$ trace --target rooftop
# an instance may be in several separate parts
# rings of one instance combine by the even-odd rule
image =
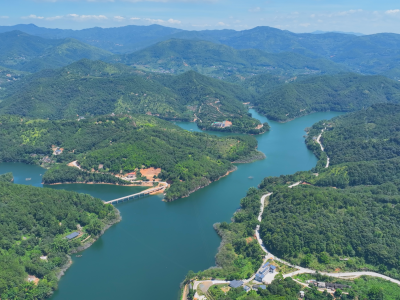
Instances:
[[[235,288],[239,287],[243,285],[243,281],[234,280],[230,282],[229,286],[233,288]]]
[[[70,234],[65,237],[70,240],[78,236],[80,234],[78,232],[74,232]]]

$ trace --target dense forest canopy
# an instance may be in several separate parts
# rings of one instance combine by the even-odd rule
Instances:
[[[162,169],[161,179],[173,183],[167,194],[166,199],[171,200],[187,195],[198,188],[206,185],[224,175],[233,168],[231,162],[246,157],[255,156],[256,152],[257,142],[255,138],[250,136],[244,136],[220,138],[206,134],[186,131],[171,123],[154,117],[139,115],[119,115],[117,116],[105,116],[77,121],[54,121],[6,116],[0,116],[0,161],[19,161],[29,163],[47,163],[51,165],[55,162],[65,164],[77,160],[79,165],[88,172],[94,170],[106,174],[123,174],[144,168],[154,167]],[[72,177],[83,177],[76,170],[68,171],[56,168],[46,172],[43,179],[46,183],[69,182]],[[95,178],[99,175],[92,174],[93,181],[98,181],[102,178],[107,182],[114,182],[108,177]],[[61,147],[63,151],[62,155],[53,156],[54,147]]]
[[[345,67],[334,63],[324,58],[311,58],[295,53],[283,53],[275,54],[253,49],[241,50],[237,50],[228,46],[205,41],[176,39],[164,41],[134,53],[110,57],[107,61],[114,62],[119,62],[142,69],[149,71],[167,73],[178,74],[183,73],[189,70],[193,70],[202,74],[230,81],[239,81],[257,74],[268,73],[279,75],[317,74],[332,73],[336,73],[349,70]]]
[[[57,288],[58,276],[61,267],[68,263],[69,259],[66,255],[75,248],[81,245],[79,238],[69,241],[64,238],[67,234],[78,230],[78,224],[85,236],[91,235],[96,236],[100,234],[106,224],[113,223],[118,219],[118,215],[112,205],[104,205],[102,201],[87,195],[67,191],[33,187],[2,182],[0,177],[0,299],[32,299],[37,300],[47,298]],[[28,281],[28,275],[32,276],[33,281]]]
[[[339,111],[346,112],[358,110],[369,106],[376,103],[400,103],[400,83],[382,76],[366,76],[349,73],[345,73],[337,75],[328,75],[308,77],[304,77],[286,84],[280,85],[256,98],[255,103],[258,110],[273,120],[281,121],[285,121],[314,112],[325,111]]]
[[[154,74],[138,71],[123,65],[113,65],[98,61],[82,60],[63,68],[56,70],[45,70],[27,77],[5,88],[0,95],[3,99],[0,103],[0,113],[52,119],[74,118],[78,116],[98,115],[110,113],[138,113],[155,115],[166,119],[194,121],[196,118],[203,128],[209,126],[214,122],[231,121],[233,125],[231,131],[239,132],[260,133],[265,132],[268,126],[260,129],[255,128],[262,123],[250,117],[243,103],[251,101],[254,97],[246,89],[240,86],[216,80],[191,71],[176,77],[170,75]]]

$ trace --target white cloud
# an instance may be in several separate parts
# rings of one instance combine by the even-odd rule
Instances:
[[[384,13],[391,15],[394,15],[400,13],[400,9],[394,9],[392,10],[388,10]]]
[[[20,17],[23,19],[43,19],[45,18],[41,16],[37,16],[33,14],[32,14],[28,16],[26,16]]]
[[[255,8],[250,8],[248,11],[253,13],[258,12],[262,11],[261,10],[261,8],[259,7],[253,7]]]
[[[73,14],[69,14],[65,16],[65,18],[74,20],[75,21],[80,21],[97,20],[107,20],[108,18],[104,15],[83,15]]]
[[[52,21],[56,20],[61,19],[64,17],[62,16],[56,16],[52,17],[47,17],[46,20]]]
[[[302,23],[304,24],[300,24],[300,26],[305,27],[307,27],[311,25],[310,23]]]
[[[157,24],[165,23],[165,21],[161,19],[154,19],[148,18],[144,18],[143,20],[153,23],[159,23]]]
[[[10,17],[8,16],[0,16],[0,19],[8,19]]]
[[[171,19],[168,20],[169,23],[174,24],[181,24],[181,21],[177,20],[175,20],[171,18]]]
[[[120,16],[114,16],[114,19],[118,21],[123,21],[126,19],[124,17]]]
[[[218,21],[217,26],[230,26],[228,25],[223,22],[219,22]]]
[[[134,17],[130,18],[130,20],[140,20],[142,19],[137,17]]]

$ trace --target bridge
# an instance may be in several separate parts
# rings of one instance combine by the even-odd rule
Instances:
[[[142,197],[144,197],[151,194],[165,189],[168,185],[167,183],[161,182],[162,184],[166,184],[164,185],[160,186],[142,191],[142,192],[130,195],[116,199],[109,201],[105,202],[105,204],[113,204],[113,205],[118,203],[127,201]]]

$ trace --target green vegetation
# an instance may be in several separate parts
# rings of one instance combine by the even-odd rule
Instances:
[[[211,299],[218,300],[276,300],[280,299],[291,300],[297,300],[299,296],[299,292],[302,287],[290,278],[284,279],[280,277],[272,281],[265,290],[261,289],[261,288],[256,291],[251,291],[247,294],[243,288],[243,287],[234,288],[230,288],[226,294],[221,290],[221,286],[215,285],[209,289],[207,294],[211,296]]]
[[[201,127],[209,128],[212,122],[230,120],[233,124],[232,128],[225,130],[246,133],[262,133],[269,129],[267,125],[260,129],[255,128],[262,123],[248,115],[246,107],[242,103],[251,101],[252,95],[246,89],[240,86],[216,80],[191,71],[178,76],[145,73],[123,65],[112,65],[99,61],[82,60],[64,68],[56,70],[46,70],[26,77],[22,80],[8,87],[3,94],[3,99],[0,103],[0,114],[13,114],[38,118],[61,119],[65,118],[70,119],[80,116],[100,115],[110,113],[135,113],[155,115],[168,120],[178,120],[193,121],[197,116],[197,121]]]
[[[65,164],[77,160],[83,171],[75,170],[75,167],[57,166],[49,170],[43,177],[44,183],[68,182],[79,181],[122,183],[121,180],[113,179],[111,175],[123,174],[148,167],[162,168],[159,178],[172,184],[166,195],[166,200],[171,200],[188,195],[199,188],[203,187],[225,175],[229,171],[233,169],[231,162],[256,154],[257,140],[250,136],[245,136],[221,138],[205,134],[186,131],[171,123],[154,117],[139,115],[132,116],[126,115],[105,116],[77,121],[55,121],[32,119],[24,119],[14,116],[0,116],[0,161],[18,161],[28,163],[50,163],[54,162]],[[54,146],[65,149],[61,155],[52,155]]]
[[[347,70],[346,67],[341,66],[323,58],[311,58],[295,53],[267,53],[256,49],[237,50],[228,46],[205,41],[195,40],[170,39],[136,52],[112,57],[107,60],[111,62],[119,62],[148,71],[155,72],[178,74],[191,70],[213,77],[230,81],[241,81],[256,74],[267,73],[283,75],[288,73],[292,75],[305,74],[313,74],[336,73]]]
[[[397,126],[400,120],[400,106],[393,104],[377,104],[365,110],[335,118],[331,121],[321,121],[308,130],[307,144],[322,161],[315,169],[319,174],[316,176],[310,172],[299,172],[293,175],[267,178],[261,183],[260,188],[272,192],[268,207],[264,213],[261,228],[261,236],[268,249],[274,253],[293,262],[319,270],[357,270],[370,269],[387,275],[394,278],[400,278],[398,270],[400,241],[398,234],[399,228],[399,209],[400,193],[398,187],[400,183],[398,132]],[[326,127],[321,139],[327,153],[321,151],[314,138]],[[305,181],[309,185],[301,185],[291,189],[286,188],[291,182]],[[327,170],[323,167],[326,163],[326,154],[330,157],[332,165]]]
[[[342,288],[341,291],[343,293],[340,298],[344,300],[348,299],[373,300],[386,299],[395,300],[399,299],[400,289],[399,285],[382,279],[366,276],[362,276],[354,280],[346,280],[325,276],[318,273],[316,274],[306,274],[296,275],[294,278],[304,283],[311,279],[323,282],[336,283],[352,287],[350,288]],[[310,291],[305,299],[333,299],[326,295],[324,298],[318,297],[320,298],[313,298],[310,296],[318,295],[313,288],[311,293]]]
[[[291,119],[315,112],[322,111],[342,111],[344,112],[353,111],[365,108],[373,104],[386,102],[393,103],[400,103],[400,83],[386,78],[382,76],[367,76],[345,73],[343,74],[318,76],[299,79],[287,84],[281,85],[267,92],[256,99],[255,104],[257,109],[271,119],[278,121],[287,121]]]
[[[95,239],[104,228],[118,221],[118,214],[112,205],[104,205],[102,201],[87,195],[64,191],[20,185],[0,181],[0,299],[32,299],[36,300],[48,298],[56,288],[60,270],[67,267],[70,259],[67,255],[81,246],[81,237],[69,241],[63,237],[77,230],[77,224],[81,225],[84,236],[90,234]],[[28,275],[35,276],[40,282],[28,282]]]
[[[61,164],[53,167],[49,170],[43,175],[43,184],[66,183],[73,183],[77,182],[82,183],[107,183],[123,185],[130,184],[130,183],[121,179],[110,174],[98,173],[81,170],[77,168],[67,166],[63,164]]]
[[[22,71],[35,72],[45,69],[51,69],[61,67],[84,58],[91,59],[101,59],[111,55],[111,53],[101,49],[90,46],[76,40],[69,38],[61,40],[51,39],[46,39],[30,35],[20,31],[13,31],[0,34],[0,65],[5,67]]]
[[[14,178],[13,179],[13,174],[11,173],[8,173],[4,174],[0,174],[0,182],[13,182]]]

